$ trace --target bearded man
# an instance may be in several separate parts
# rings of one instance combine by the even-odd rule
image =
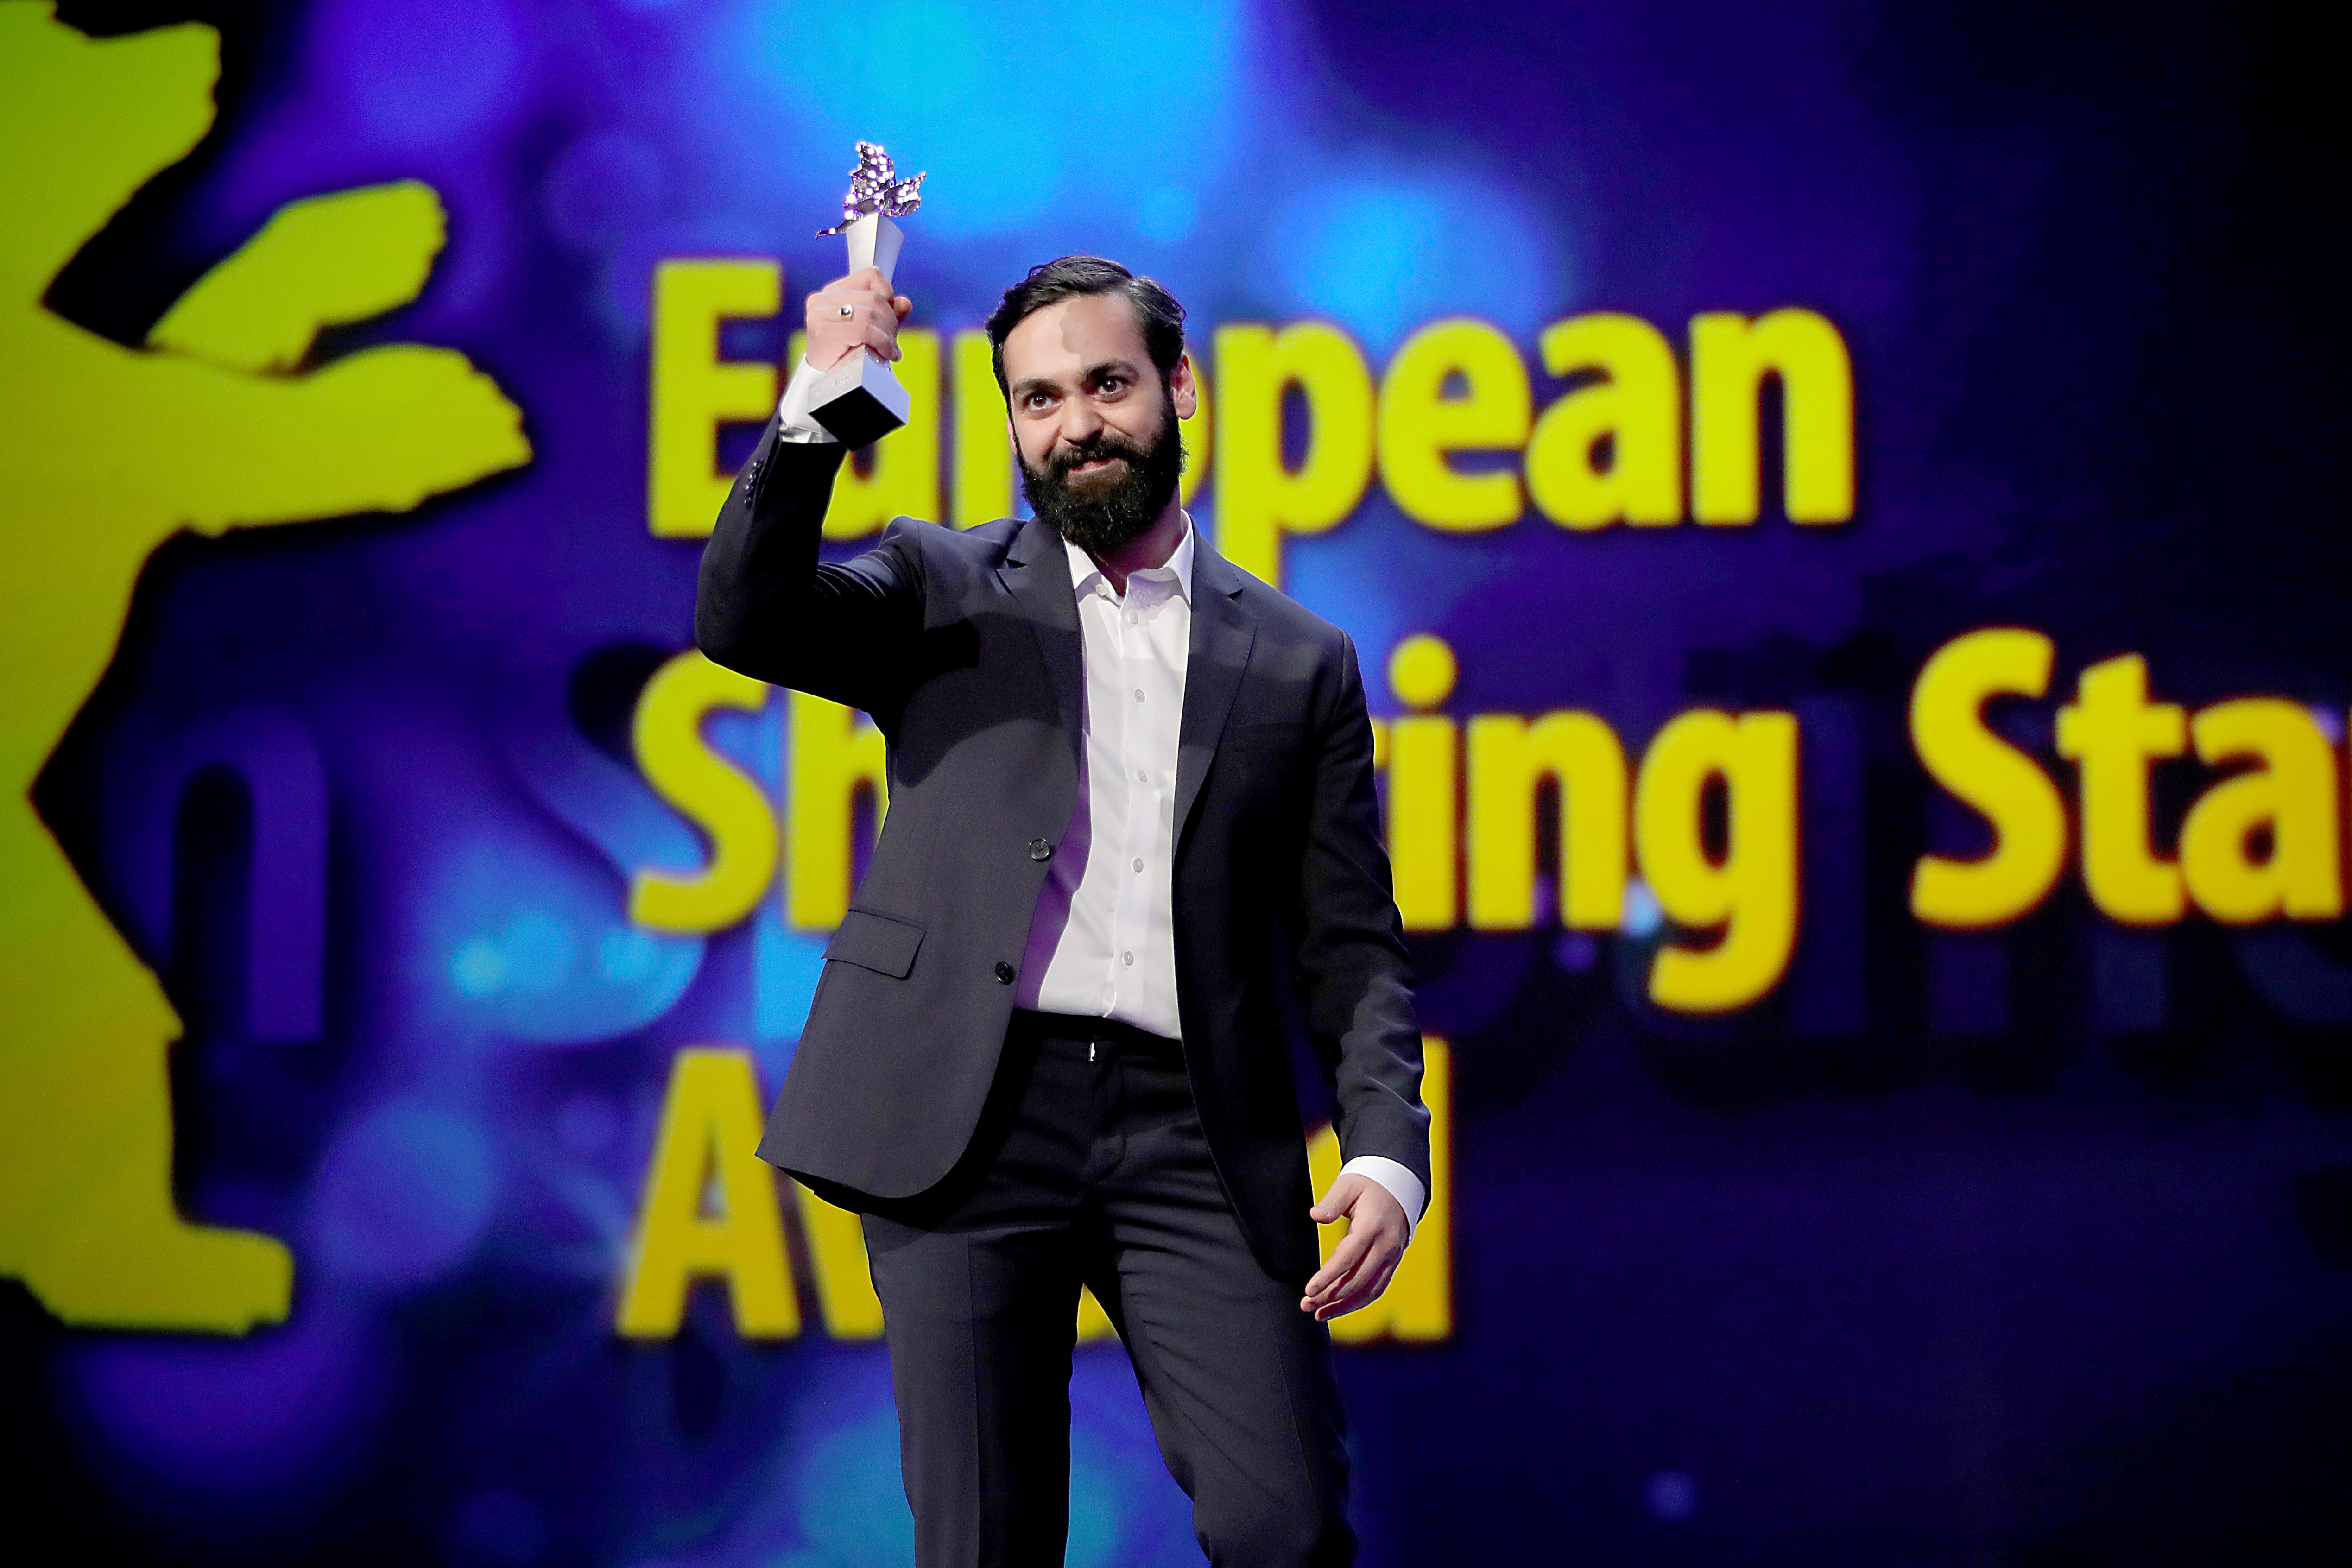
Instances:
[[[911,303],[867,269],[810,297],[806,358],[719,516],[700,568],[697,641],[718,663],[867,710],[888,742],[887,819],[828,960],[761,1153],[861,1215],[886,1327],[921,1568],[1060,1563],[1067,1528],[1068,1387],[1079,1285],[1091,1287],[1128,1347],[1166,1464],[1193,1501],[1198,1539],[1217,1564],[1327,1564],[1351,1561],[1343,1445],[1325,1323],[1384,1290],[1426,1198],[1429,1165],[1419,1040],[1373,788],[1372,742],[1356,653],[1347,636],[1219,557],[1179,505],[1180,420],[1197,404],[1181,306],[1159,285],[1106,259],[1071,256],[1032,269],[987,323],[1033,519],[954,531],[904,518],[853,561],[819,563],[819,531],[844,450],[805,415],[813,376],[866,348],[890,358]],[[1343,1173],[1314,1202],[1289,1058],[1277,1014],[1276,963],[1287,968],[1336,1105]],[[1319,1270],[1314,1224],[1346,1220],[1347,1234]]]

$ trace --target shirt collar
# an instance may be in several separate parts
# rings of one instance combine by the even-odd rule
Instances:
[[[1161,566],[1139,570],[1129,574],[1131,582],[1137,578],[1172,583],[1189,605],[1192,600],[1196,532],[1187,511],[1181,513],[1186,527],[1169,560]],[[1100,567],[1087,552],[1066,540],[1062,540],[1068,557],[1075,595],[1081,598],[1092,591],[1092,580],[1103,578]]]

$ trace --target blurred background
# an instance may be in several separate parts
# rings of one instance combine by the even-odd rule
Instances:
[[[896,511],[968,525],[1016,505],[978,324],[1026,266],[1076,249],[1118,257],[1183,300],[1212,406],[1189,432],[1192,513],[1213,542],[1354,637],[1376,717],[1448,1165],[1401,1299],[1342,1336],[1363,1562],[1783,1565],[2304,1563],[2352,1551],[2352,941],[2343,917],[2347,480],[2336,206],[2346,159],[2336,59],[2303,7],[1697,0],[1532,5],[905,0],[261,0],[209,5],[0,3],[0,651],[12,796],[0,858],[0,1420],[12,1533],[43,1561],[813,1568],[910,1562],[887,1368],[839,1216],[744,1165],[740,1130],[780,1081],[875,814],[874,743],[841,712],[732,683],[688,653],[698,539],[775,392],[802,298],[842,268],[833,222],[859,136],[929,174],[897,280],[916,301],[915,422],[860,460],[826,551],[853,553]],[[1199,1562],[1120,1350],[1096,1335],[1077,1354],[1071,1563]],[[1914,892],[1919,862],[2018,854],[2040,824],[2044,850],[1971,915]],[[1556,712],[1589,716],[1565,797],[1511,742]]]

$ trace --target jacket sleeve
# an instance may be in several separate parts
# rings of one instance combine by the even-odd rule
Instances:
[[[1419,1095],[1423,1067],[1420,1032],[1410,995],[1410,966],[1381,836],[1372,763],[1372,737],[1355,649],[1343,635],[1337,674],[1314,731],[1307,824],[1292,908],[1285,911],[1285,923],[1297,935],[1293,962],[1314,1047],[1336,1092],[1338,1133],[1344,1158],[1382,1155],[1406,1166],[1430,1193],[1429,1114]]]
[[[920,552],[899,524],[875,548],[844,563],[820,563],[818,543],[835,479],[847,450],[837,443],[780,442],[773,417],[730,491],[701,556],[694,621],[697,645],[713,661],[742,673],[874,712],[887,708],[902,679],[902,668],[922,619]]]

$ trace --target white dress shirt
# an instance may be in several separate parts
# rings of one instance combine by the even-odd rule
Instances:
[[[1171,886],[1174,788],[1191,626],[1190,584],[1194,540],[1190,526],[1166,564],[1132,573],[1123,598],[1087,553],[1066,542],[1084,647],[1079,790],[1072,818],[1047,865],[1015,993],[1016,1005],[1047,1012],[1113,1018],[1169,1040],[1181,1037],[1175,979]]]
[[[831,443],[837,439],[810,416],[811,385],[820,374],[804,356],[796,366],[779,405],[779,439],[798,444]]]
[[[1114,1019],[1170,1040],[1181,1038],[1174,965],[1172,879],[1175,780],[1190,640],[1195,533],[1187,514],[1184,533],[1166,564],[1131,573],[1123,596],[1087,552],[1065,542],[1082,634],[1084,677],[1079,788],[1072,817],[1048,861],[1014,994],[1015,1005],[1031,1010]],[[1361,1155],[1346,1161],[1341,1173],[1365,1175],[1393,1195],[1415,1227],[1427,1194],[1411,1169],[1381,1155]],[[803,358],[780,405],[780,438],[805,442],[835,439],[806,416],[806,384],[815,374]]]

